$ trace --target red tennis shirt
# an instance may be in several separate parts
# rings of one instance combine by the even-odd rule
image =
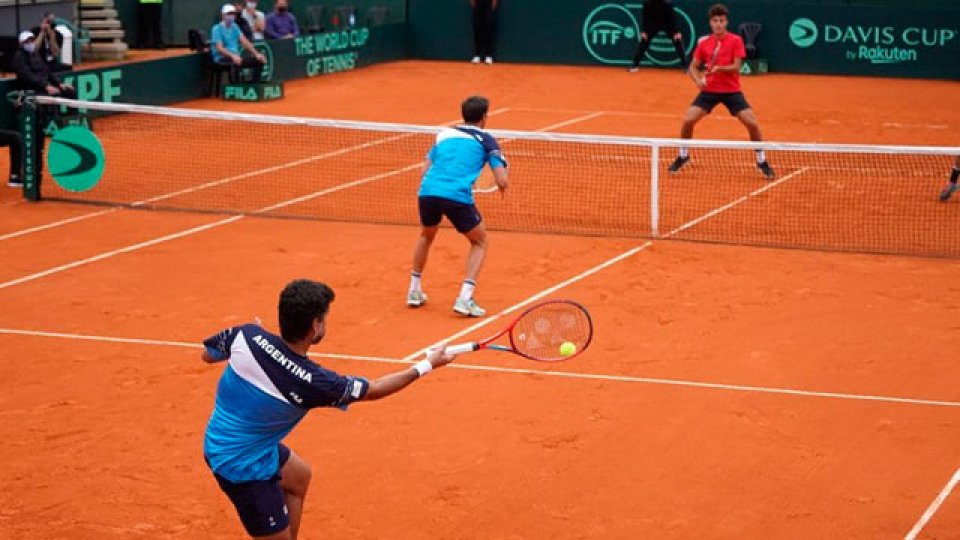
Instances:
[[[716,65],[721,66],[732,65],[737,58],[743,59],[747,57],[743,41],[740,36],[727,32],[719,38],[713,34],[701,38],[694,53],[694,58],[700,60],[704,72],[713,67],[713,55],[719,41],[719,49],[716,60]],[[739,72],[718,72],[706,75],[706,86],[703,91],[714,93],[733,93],[741,91]]]

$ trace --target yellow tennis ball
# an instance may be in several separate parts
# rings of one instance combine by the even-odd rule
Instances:
[[[566,341],[561,344],[559,348],[559,352],[561,356],[566,357],[571,356],[576,353],[577,349],[576,345],[572,342]]]

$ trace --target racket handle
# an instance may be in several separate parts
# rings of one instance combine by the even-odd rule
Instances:
[[[452,355],[457,355],[465,353],[473,352],[479,349],[479,344],[475,342],[471,342],[462,344],[450,346],[445,349],[445,353]]]

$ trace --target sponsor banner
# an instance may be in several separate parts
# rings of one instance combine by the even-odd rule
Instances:
[[[284,94],[283,84],[279,82],[269,82],[271,83],[251,84],[229,84],[224,87],[222,97],[226,100],[253,102],[277,100],[282,98]]]
[[[791,15],[784,21],[782,35],[785,46],[776,60],[777,65],[799,71],[812,72],[943,78],[960,78],[956,59],[960,57],[960,12],[947,12],[902,8],[819,9],[814,6],[799,5],[786,11]]]

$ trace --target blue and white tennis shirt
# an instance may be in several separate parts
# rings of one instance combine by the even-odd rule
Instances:
[[[490,168],[506,167],[507,163],[495,138],[484,130],[470,126],[459,126],[455,128],[445,128],[437,135],[436,142],[427,155],[431,165],[423,177],[418,196],[423,197],[433,196],[455,201],[464,204],[474,204],[472,187],[485,165],[489,164]]]
[[[272,479],[279,471],[278,444],[313,407],[337,407],[345,410],[349,404],[364,397],[370,385],[366,379],[339,375],[290,350],[281,338],[253,323],[227,329],[204,341],[208,354],[218,360],[229,360],[218,384],[215,407],[207,426],[204,443],[204,454],[214,472],[234,483]]]

